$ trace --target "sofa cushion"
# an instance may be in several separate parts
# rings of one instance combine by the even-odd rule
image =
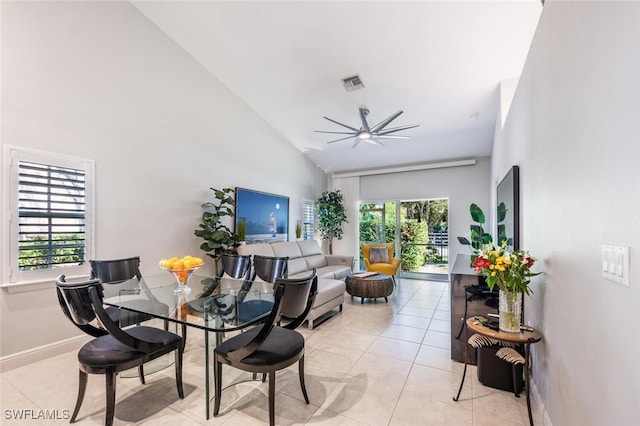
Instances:
[[[319,268],[327,266],[327,261],[325,255],[319,254],[317,255],[313,255],[305,256],[304,258],[306,261],[307,269]]]
[[[298,241],[297,244],[302,256],[322,255],[320,247],[316,240],[310,239],[312,240],[306,240]]]
[[[277,242],[271,244],[273,251],[277,257],[288,257],[291,259],[298,258],[302,257],[302,253],[301,253],[299,248],[295,241],[291,242],[287,241],[283,241],[281,242]]]
[[[296,274],[300,274],[303,276],[309,276],[311,269],[307,268],[307,264],[304,258],[289,258],[287,262],[288,272],[288,277]]]
[[[319,279],[318,284],[318,293],[314,302],[314,306],[320,306],[325,303],[341,295],[343,295],[346,290],[346,285],[343,281],[332,279]]]
[[[272,245],[268,243],[260,243],[258,244],[250,244],[240,245],[237,249],[238,255],[254,255],[274,257],[275,255],[272,249]]]

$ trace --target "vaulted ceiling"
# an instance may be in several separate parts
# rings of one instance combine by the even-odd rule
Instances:
[[[320,167],[331,173],[420,164],[489,155],[498,111],[500,82],[516,78],[521,72],[542,8],[541,0],[465,1],[355,1],[351,2],[269,1],[146,1],[131,1],[145,15],[275,129]],[[420,127],[396,133],[411,138],[382,140],[384,147],[363,142],[353,149],[353,139],[327,144],[341,136],[318,133],[314,130],[349,131],[323,118],[327,117],[356,128],[361,126],[359,107],[369,108],[368,122],[374,125],[399,110],[405,111],[389,127],[416,124]],[[346,91],[341,80],[354,75],[361,77],[364,88]]]

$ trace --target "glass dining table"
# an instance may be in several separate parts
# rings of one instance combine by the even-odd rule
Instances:
[[[210,333],[214,333],[216,346],[222,341],[226,333],[240,330],[262,322],[269,314],[273,306],[273,295],[272,284],[257,281],[252,283],[245,280],[198,275],[194,275],[189,279],[190,293],[176,291],[176,280],[169,274],[144,276],[139,282],[135,279],[114,285],[104,286],[104,304],[122,309],[147,315],[179,325],[186,343],[187,328],[204,330],[206,419],[210,418],[211,391],[213,387],[211,381],[211,355],[213,348],[210,342]],[[156,303],[145,303],[149,300]],[[144,303],[135,303],[143,300]]]

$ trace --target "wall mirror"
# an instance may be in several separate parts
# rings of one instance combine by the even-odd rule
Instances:
[[[497,187],[497,203],[496,208],[497,238],[494,240],[499,244],[506,240],[508,245],[515,250],[519,250],[519,237],[520,233],[519,226],[519,166],[513,166],[499,183]]]

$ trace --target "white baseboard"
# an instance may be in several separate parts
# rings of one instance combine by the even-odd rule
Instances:
[[[552,426],[552,423],[535,384],[533,381],[530,381],[531,390],[530,394],[532,411],[534,418],[538,418],[542,419],[542,426]]]
[[[0,372],[5,372],[56,356],[71,351],[76,351],[83,345],[88,342],[91,338],[90,336],[82,335],[63,340],[31,349],[8,355],[0,358]]]

